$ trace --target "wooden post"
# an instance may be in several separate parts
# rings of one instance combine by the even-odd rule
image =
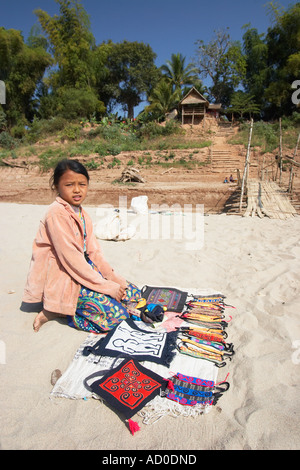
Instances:
[[[280,135],[279,144],[279,151],[280,165],[280,169],[279,184],[281,184],[282,170],[282,132],[281,117],[279,120]]]
[[[292,190],[293,172],[293,164],[291,164],[290,170],[290,174],[288,190],[289,194]],[[297,152],[300,139],[300,134],[299,132],[296,146],[294,152],[293,161],[294,159],[295,161]]]
[[[238,187],[241,187],[241,182],[240,171],[241,170],[237,169],[237,183]]]
[[[263,155],[262,170],[261,175],[261,179],[263,182],[264,178],[264,169],[265,159],[265,155]]]
[[[250,154],[250,148],[252,136],[253,126],[253,119],[252,117],[251,122],[249,134],[248,144],[246,157],[244,171],[242,180],[242,184],[239,209],[240,213],[242,209],[242,204],[244,192],[245,180],[246,180],[248,175],[247,174],[249,170]]]

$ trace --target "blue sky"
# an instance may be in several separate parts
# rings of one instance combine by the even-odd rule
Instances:
[[[181,53],[186,59],[186,63],[192,62],[195,56],[196,48],[195,42],[201,38],[206,44],[213,38],[215,30],[229,28],[229,33],[232,40],[241,40],[243,33],[242,26],[249,23],[261,33],[266,33],[271,21],[266,8],[267,0],[189,0],[185,1],[179,0],[82,0],[82,4],[86,12],[90,15],[91,29],[97,44],[110,39],[114,42],[122,42],[123,40],[143,42],[150,45],[153,51],[157,54],[156,65],[160,66],[170,59],[172,53]],[[37,18],[33,11],[39,7],[52,15],[59,13],[59,5],[53,0],[0,0],[0,26],[21,30],[26,41],[31,27],[37,22]],[[279,4],[285,8],[298,2],[297,0],[279,0]]]

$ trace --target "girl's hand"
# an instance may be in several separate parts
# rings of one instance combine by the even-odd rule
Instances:
[[[120,285],[119,290],[115,298],[118,302],[121,302],[126,296],[126,287],[121,286]]]

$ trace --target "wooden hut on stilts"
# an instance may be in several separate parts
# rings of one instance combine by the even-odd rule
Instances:
[[[206,117],[213,117],[217,119],[219,118],[222,109],[220,104],[210,104],[208,100],[194,87],[192,87],[179,103],[179,111],[181,114],[181,124],[184,125],[184,124],[197,125],[202,124],[205,128],[205,121]]]

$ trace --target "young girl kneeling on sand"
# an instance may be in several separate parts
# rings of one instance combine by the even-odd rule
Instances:
[[[59,162],[52,177],[52,188],[57,190],[58,196],[50,206],[44,218],[40,223],[39,229],[33,244],[33,251],[21,309],[25,306],[27,311],[36,304],[42,302],[43,308],[37,315],[33,324],[34,331],[38,331],[44,323],[60,316],[66,316],[70,326],[89,332],[99,333],[108,331],[123,320],[129,317],[125,302],[138,300],[141,296],[140,290],[134,285],[128,282],[116,273],[104,258],[93,231],[93,227],[91,219],[81,206],[87,195],[89,180],[89,176],[85,167],[79,161],[66,159]]]

